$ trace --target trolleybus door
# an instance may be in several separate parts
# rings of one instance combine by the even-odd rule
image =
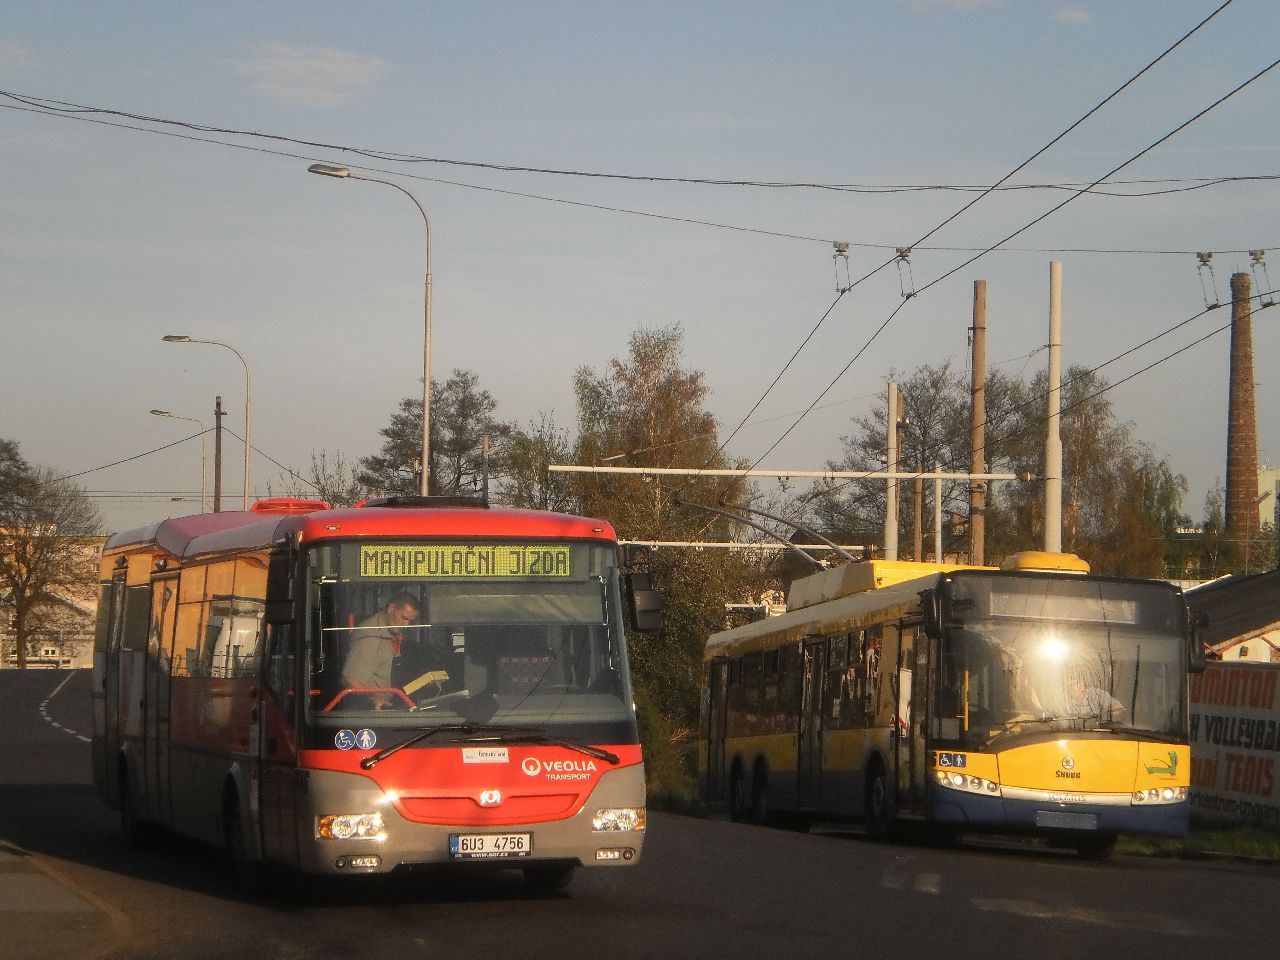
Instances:
[[[707,803],[725,799],[727,787],[724,758],[724,746],[727,718],[727,696],[729,661],[726,657],[710,661],[708,672],[707,761],[705,790]]]
[[[801,804],[819,803],[822,794],[823,690],[826,673],[827,640],[823,638],[815,642],[806,643],[803,652],[803,682],[798,741],[798,799]]]
[[[176,617],[178,580],[176,575],[155,580],[153,584],[150,635],[147,645],[146,662],[144,729],[144,766],[145,792],[150,816],[160,823],[170,823],[169,763],[170,681],[174,627]]]
[[[885,624],[885,647],[895,651],[894,704],[891,734],[894,768],[895,802],[898,810],[905,810],[912,805],[912,776],[914,739],[912,735],[913,721],[912,696],[914,656],[912,645],[912,633],[903,630],[900,624]]]

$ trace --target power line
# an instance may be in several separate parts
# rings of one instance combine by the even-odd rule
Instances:
[[[909,301],[978,260],[987,253],[1046,219],[1082,195],[1084,191],[1079,191],[1008,235],[982,252],[940,275],[904,299],[877,329],[849,362],[817,397],[810,409],[827,394],[877,338]],[[1189,118],[1096,180],[1094,184],[1103,182],[1110,176],[1133,163],[1260,78],[1280,64],[1279,58]],[[806,410],[752,466],[757,465],[791,433],[810,411]]]
[[[1003,176],[1000,180],[934,226],[906,250],[922,243],[961,216],[997,188],[1041,156],[1151,69],[1229,5],[1233,0],[1225,0],[1222,4],[1106,97],[1051,140]],[[897,255],[840,290],[836,299],[823,315],[747,415],[749,417],[763,402],[846,293],[903,256],[899,249]],[[834,386],[844,374],[864,353],[908,301],[908,296],[894,310],[837,376],[801,415],[751,466],[756,466],[783,441]],[[1083,189],[1023,228],[933,281],[920,291],[912,291],[911,296],[915,296],[1003,244],[1081,195]],[[741,423],[715,453],[719,455],[741,427]],[[1089,186],[1095,186],[1127,165],[1127,162]]]

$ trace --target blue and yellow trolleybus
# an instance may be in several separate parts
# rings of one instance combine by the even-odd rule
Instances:
[[[1073,846],[1086,856],[1107,856],[1119,833],[1182,835],[1188,829],[1190,768],[1187,720],[1188,673],[1204,665],[1181,591],[1167,583],[1093,575],[1075,556],[1038,553],[1017,554],[1000,569],[875,561],[826,570],[793,584],[788,613],[713,635],[704,649],[705,679],[700,737],[700,787],[706,802],[738,819],[863,817],[871,834],[884,835],[901,819],[923,820],[945,835],[980,831],[1033,833]]]

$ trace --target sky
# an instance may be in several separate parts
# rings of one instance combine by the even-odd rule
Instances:
[[[421,396],[425,223],[407,196],[382,184],[307,175],[311,162],[347,165],[360,175],[394,180],[429,212],[433,279],[432,375],[470,369],[498,402],[496,416],[526,426],[545,412],[573,431],[575,370],[603,371],[639,328],[681,327],[687,367],[703,370],[728,453],[773,470],[819,470],[845,454],[839,439],[883,397],[885,377],[944,362],[966,371],[974,280],[988,282],[988,364],[1027,379],[1046,364],[1050,261],[1063,262],[1063,364],[1096,367],[1186,320],[1179,329],[1103,368],[1116,415],[1189,483],[1183,509],[1195,518],[1225,473],[1228,349],[1227,325],[1233,272],[1280,284],[1280,67],[1265,74],[1106,180],[1108,194],[1075,194],[1178,128],[1276,60],[1280,3],[1237,0],[1008,182],[1036,188],[992,192],[934,234],[930,232],[978,194],[949,187],[991,186],[1069,127],[1218,7],[1221,0],[847,0],[807,3],[420,2],[191,4],[55,2],[11,5],[0,24],[0,430],[27,457],[83,484],[114,531],[200,510],[201,452],[197,424],[149,415],[155,407],[213,426],[214,396],[224,399],[227,428],[243,434],[245,371],[231,349],[161,341],[167,333],[220,342],[241,353],[251,373],[253,495],[282,492],[285,467],[305,474],[316,452],[353,460],[375,452],[401,397]],[[1280,352],[1279,310],[1258,310],[1253,318],[1259,459],[1280,462],[1280,387],[1268,374]],[[243,447],[226,438],[223,499],[239,506]],[[1044,219],[971,264],[965,262],[1048,212]]]

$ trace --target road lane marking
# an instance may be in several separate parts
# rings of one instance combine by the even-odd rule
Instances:
[[[1011,899],[974,898],[969,901],[976,909],[987,912],[1007,913],[1034,919],[1067,921],[1105,927],[1131,929],[1147,932],[1185,936],[1217,936],[1217,931],[1196,926],[1175,917],[1141,912],[1110,911],[1067,904]]]
[[[52,720],[47,713],[47,706],[74,676],[78,673],[80,668],[74,668],[50,694],[40,703],[39,710],[40,715],[46,722],[85,743],[92,743],[91,738],[83,735],[73,729],[64,726]]]

